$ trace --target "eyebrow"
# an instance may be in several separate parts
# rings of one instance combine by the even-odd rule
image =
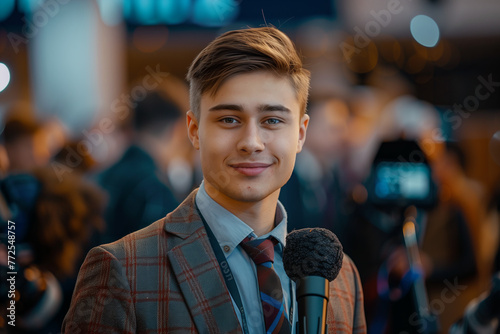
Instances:
[[[269,104],[258,105],[258,111],[261,112],[269,112],[276,111],[287,112],[291,112],[290,109],[280,104],[273,105]],[[244,109],[242,105],[232,104],[219,104],[215,106],[214,106],[209,109],[209,111],[219,111],[224,110],[237,111],[242,112]]]

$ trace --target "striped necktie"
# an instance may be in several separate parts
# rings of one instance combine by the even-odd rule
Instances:
[[[279,277],[273,268],[274,256],[274,247],[278,242],[275,238],[271,237],[263,240],[247,237],[241,242],[241,246],[252,259],[256,265],[258,281],[263,312],[266,330],[266,333],[290,333],[291,331],[289,322],[283,301],[283,291]]]

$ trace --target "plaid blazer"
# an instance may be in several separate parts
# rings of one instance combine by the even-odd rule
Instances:
[[[63,322],[62,332],[70,334],[87,333],[242,333],[231,299],[202,222],[194,204],[196,189],[178,208],[162,219],[113,243],[93,248],[88,254],[80,270],[69,310]],[[361,283],[356,269],[350,258],[345,257],[340,274],[330,285],[330,301],[327,309],[329,333],[366,333]]]

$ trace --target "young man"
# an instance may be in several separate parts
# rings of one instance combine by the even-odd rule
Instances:
[[[283,269],[282,253],[286,234],[286,212],[278,200],[280,189],[291,176],[296,154],[301,150],[306,136],[308,117],[305,113],[309,82],[309,76],[288,37],[274,28],[265,27],[228,32],[214,40],[194,61],[188,73],[191,89],[191,109],[187,114],[188,134],[195,148],[200,150],[204,182],[178,208],[159,221],[114,243],[98,247],[90,251],[81,269],[70,309],[63,325],[63,332],[75,333],[79,330],[88,333],[113,331],[123,333],[190,333],[289,333],[294,330],[297,317],[294,286]],[[366,332],[360,281],[353,263],[346,257],[340,275],[331,285],[328,323],[330,332]]]

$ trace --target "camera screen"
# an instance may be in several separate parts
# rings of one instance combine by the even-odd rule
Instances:
[[[375,195],[380,199],[388,200],[395,199],[422,200],[429,196],[430,192],[430,170],[427,164],[419,163],[397,162],[381,162],[376,166],[375,175]]]

